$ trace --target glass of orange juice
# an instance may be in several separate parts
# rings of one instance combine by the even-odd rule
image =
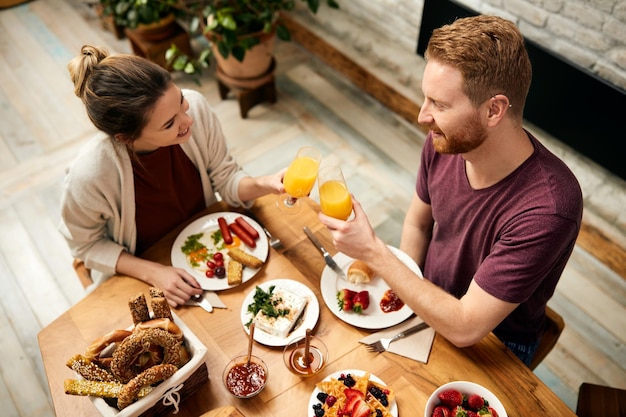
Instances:
[[[342,171],[340,167],[335,165],[331,165],[320,168],[318,176],[318,182],[320,203],[321,211],[325,214],[332,217],[343,220],[347,220],[352,212],[352,203],[351,196],[349,191]]]
[[[299,212],[298,199],[309,196],[317,178],[319,166],[321,159],[321,153],[315,148],[311,146],[305,146],[300,148],[295,157],[288,167],[283,179],[283,183],[286,193],[286,195],[280,197],[278,203],[279,208],[288,213],[295,213]]]

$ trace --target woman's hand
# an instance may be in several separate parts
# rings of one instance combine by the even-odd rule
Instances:
[[[125,251],[120,254],[116,267],[116,272],[122,274],[134,277],[152,286],[162,289],[170,306],[175,307],[186,303],[192,296],[201,295],[203,290],[197,280],[183,269],[165,265],[139,258]]]
[[[253,177],[246,177],[241,180],[239,184],[239,198],[243,201],[250,201],[262,196],[273,193],[274,194],[284,193],[283,179],[286,171],[286,167],[277,173],[265,176]]]
[[[196,279],[183,269],[170,266],[166,266],[160,265],[150,279],[152,286],[162,289],[171,307],[176,307],[185,304],[190,298],[197,295],[201,295],[203,291]]]

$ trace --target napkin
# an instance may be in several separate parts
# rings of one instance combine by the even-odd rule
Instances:
[[[399,339],[391,343],[390,348],[386,351],[396,354],[425,363],[427,364],[435,334],[435,330],[429,327],[404,338]],[[359,340],[360,343],[368,344],[376,341],[382,338],[389,338],[404,330],[405,330],[424,321],[416,315],[414,317],[395,326],[367,336]]]

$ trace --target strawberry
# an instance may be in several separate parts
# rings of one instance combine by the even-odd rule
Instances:
[[[479,417],[478,413],[472,410],[466,410],[467,417]]]
[[[452,413],[452,417],[468,417],[466,410],[460,405],[453,409]]]
[[[344,389],[344,394],[346,397],[346,401],[341,411],[341,415],[347,416],[354,415],[354,411],[359,402],[364,400],[364,395],[361,391],[349,388]]]
[[[357,403],[355,405],[352,412],[351,417],[370,417],[372,412],[368,404],[363,399],[359,399]]]
[[[472,394],[468,396],[467,400],[467,404],[470,409],[474,411],[477,411],[485,405],[485,403],[484,398],[477,394]]]
[[[347,289],[342,289],[337,292],[336,297],[340,311],[351,311],[354,303],[353,300],[357,292]]]
[[[352,310],[357,313],[361,313],[369,307],[369,292],[365,290],[359,292],[354,296],[353,301],[353,305]]]
[[[433,410],[432,417],[451,417],[451,415],[450,411],[447,407],[440,405],[436,406]]]
[[[497,414],[496,410],[489,406],[487,407],[489,411],[492,416],[493,417],[498,417],[498,412]]]
[[[463,394],[457,390],[450,389],[440,392],[438,395],[439,400],[445,405],[449,408],[453,410],[458,406],[462,405],[463,401]]]

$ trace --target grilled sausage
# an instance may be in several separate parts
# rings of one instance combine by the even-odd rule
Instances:
[[[253,248],[257,247],[256,246],[256,242],[238,223],[234,222],[234,223],[229,224],[230,231],[232,232],[239,237],[241,241],[245,243],[248,247]]]
[[[218,220],[218,224],[225,244],[231,244],[233,243],[233,239],[226,221],[223,217],[219,217]]]
[[[235,219],[235,222],[241,226],[251,237],[255,240],[259,239],[259,234],[256,229],[247,222],[243,217],[240,216]]]

